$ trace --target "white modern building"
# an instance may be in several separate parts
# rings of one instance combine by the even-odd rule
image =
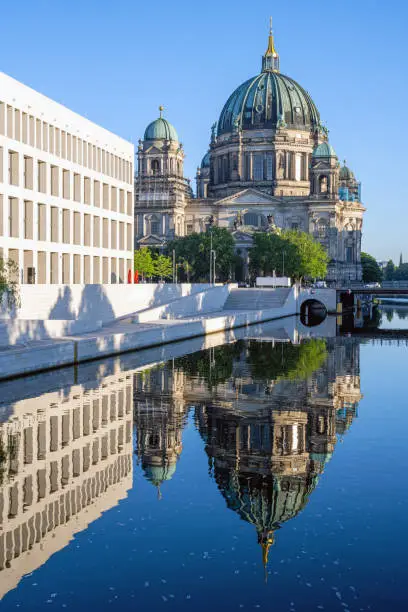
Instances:
[[[0,72],[0,256],[14,261],[18,264],[21,283],[56,284],[123,283],[127,281],[128,271],[133,269],[133,206],[134,146],[128,142],[6,75]]]

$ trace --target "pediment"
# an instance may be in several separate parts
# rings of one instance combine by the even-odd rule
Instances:
[[[154,145],[152,145],[152,146],[146,149],[145,152],[146,153],[153,155],[160,155],[164,152],[158,148]]]
[[[138,244],[142,246],[162,246],[164,245],[164,241],[158,237],[153,235],[148,235],[138,240]]]
[[[224,206],[249,205],[247,204],[256,205],[272,205],[281,203],[281,199],[267,194],[256,189],[249,188],[217,201],[216,204]]]
[[[329,163],[323,161],[319,161],[319,162],[313,164],[313,169],[330,169],[330,164],[327,164]]]

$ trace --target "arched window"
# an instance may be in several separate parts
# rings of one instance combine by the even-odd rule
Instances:
[[[220,156],[217,160],[217,182],[219,183],[223,183],[224,181],[223,174],[223,170],[222,159]]]
[[[152,216],[150,219],[150,234],[157,235],[161,234],[160,227],[160,219],[156,216]]]
[[[277,178],[279,179],[283,179],[285,175],[285,158],[284,153],[280,153],[277,157]]]
[[[295,157],[295,179],[296,181],[300,181],[302,177],[301,176],[302,171],[301,168],[301,156],[300,154],[296,154]]]
[[[227,182],[229,179],[229,168],[228,159],[229,158],[225,157],[223,159],[223,182]]]
[[[322,238],[327,236],[327,225],[325,221],[326,220],[320,219],[317,224],[317,230],[318,236]]]
[[[154,158],[151,162],[151,166],[152,174],[157,175],[155,174],[159,174],[160,170],[160,164],[159,160],[155,159]]]
[[[328,181],[327,176],[323,176],[325,175],[319,177],[319,192],[322,193],[327,193],[328,189]]]
[[[267,154],[266,159],[266,179],[269,180],[273,180],[273,158],[272,154]]]
[[[257,154],[253,156],[253,180],[256,181],[262,181],[263,179],[263,156]]]

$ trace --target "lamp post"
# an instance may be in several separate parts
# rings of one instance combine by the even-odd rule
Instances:
[[[282,251],[282,277],[284,277],[285,271],[285,251]]]
[[[173,260],[173,284],[177,283],[176,282],[176,265],[175,254],[175,250],[174,248],[172,252]]]
[[[212,214],[209,219],[209,229],[208,227],[210,234],[210,284],[214,283],[213,282],[213,277],[215,277],[215,257],[213,262],[213,238],[212,231],[214,223],[214,217]]]

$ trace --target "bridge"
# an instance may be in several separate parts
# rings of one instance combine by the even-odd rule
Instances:
[[[408,288],[384,288],[380,287],[376,288],[361,287],[355,286],[349,286],[351,287],[336,288],[337,293],[345,293],[350,292],[354,294],[386,296],[404,295],[408,295]]]

